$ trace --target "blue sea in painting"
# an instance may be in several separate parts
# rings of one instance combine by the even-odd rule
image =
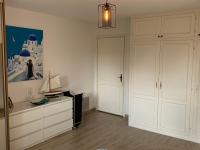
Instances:
[[[9,58],[15,55],[19,54],[22,49],[24,42],[25,41],[29,38],[29,35],[34,34],[37,38],[38,44],[41,44],[43,39],[43,31],[41,30],[31,29],[18,27],[10,26],[6,26],[6,37],[7,45],[6,43],[7,51],[7,57]]]
[[[43,78],[43,31],[41,30],[25,28],[12,26],[6,26],[6,44],[7,52],[8,72],[8,80],[9,82],[13,82],[31,80],[38,80],[42,78]]]

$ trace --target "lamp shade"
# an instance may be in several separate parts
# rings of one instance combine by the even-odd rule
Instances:
[[[110,28],[116,28],[116,5],[111,4],[106,2],[105,4],[100,4],[98,7],[98,27],[101,28],[109,29]]]

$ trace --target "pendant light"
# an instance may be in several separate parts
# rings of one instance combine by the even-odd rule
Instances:
[[[106,3],[104,4],[100,4],[98,7],[98,27],[101,28],[109,29],[112,28],[116,28],[116,5],[109,3],[108,4],[108,0],[106,0]]]

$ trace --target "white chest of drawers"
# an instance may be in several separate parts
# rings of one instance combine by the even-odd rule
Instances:
[[[15,105],[15,107],[13,111],[10,115],[10,144],[11,150],[22,150],[30,147],[51,138],[70,130],[72,130],[73,124],[72,111],[73,107],[72,98],[66,97],[61,97],[59,98],[50,100],[48,104],[36,107],[32,105],[28,102],[19,103]]]

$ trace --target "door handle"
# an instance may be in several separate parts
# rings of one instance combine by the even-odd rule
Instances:
[[[162,82],[160,82],[160,89],[162,89]]]
[[[121,74],[118,78],[119,78],[122,84],[123,81],[123,75]]]

